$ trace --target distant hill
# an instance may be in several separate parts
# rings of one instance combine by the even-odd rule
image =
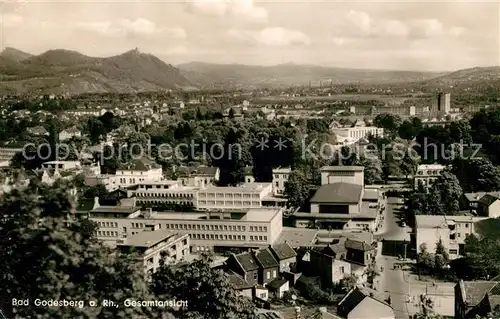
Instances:
[[[182,64],[177,66],[185,76],[195,84],[202,86],[232,85],[237,86],[283,86],[306,85],[311,81],[316,84],[321,80],[324,85],[335,84],[374,84],[403,83],[424,81],[444,74],[442,73],[407,71],[368,70],[325,67],[310,65],[299,65],[290,63],[273,66],[252,66],[236,64],[214,64],[199,62],[191,62],[193,63]]]
[[[436,86],[466,86],[475,84],[480,83],[499,83],[500,79],[500,66],[494,66],[492,67],[478,67],[460,70],[443,75],[426,81],[426,84]]]
[[[6,47],[0,54],[0,58],[4,58],[18,62],[25,60],[31,57],[32,57],[32,55],[28,53],[10,47]]]
[[[9,49],[9,51],[0,53],[0,92],[17,93],[33,92],[78,94],[86,93],[126,92],[153,91],[186,87],[191,87],[191,83],[182,75],[178,69],[149,54],[142,53],[137,50],[132,50],[117,56],[105,58],[90,57],[75,51],[63,50],[51,50],[36,56],[28,56],[22,59],[11,58],[8,56],[21,56],[12,52],[22,52],[14,49]]]

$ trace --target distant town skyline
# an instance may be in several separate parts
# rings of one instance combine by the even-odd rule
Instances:
[[[13,1],[1,4],[1,47],[13,47],[36,55],[51,49],[75,50],[91,56],[109,56],[119,54],[137,47],[141,52],[150,53],[173,65],[195,61],[226,64],[271,65],[290,63],[349,68],[436,71],[450,71],[478,66],[500,65],[500,4],[496,1],[474,2],[452,1],[434,2],[358,1],[286,2],[282,1],[262,2],[247,0],[163,1],[112,1],[100,3],[83,0],[73,2],[59,1]]]

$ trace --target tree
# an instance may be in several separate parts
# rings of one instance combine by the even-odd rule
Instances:
[[[85,235],[83,230],[82,221],[75,220],[74,201],[67,191],[69,185],[62,184],[54,188],[41,185],[32,185],[22,188],[18,186],[0,198],[0,234],[0,255],[6,257],[0,265],[0,285],[5,296],[18,296],[23,299],[31,299],[31,305],[27,307],[13,307],[10,299],[0,298],[0,307],[7,317],[28,318],[141,318],[151,317],[149,310],[144,308],[128,308],[121,306],[117,308],[87,307],[36,307],[32,304],[35,299],[48,300],[80,300],[85,301],[111,299],[122,305],[124,300],[131,297],[146,300],[150,297],[144,278],[143,268],[136,261],[137,256],[116,254],[109,248]]]
[[[449,256],[447,251],[443,244],[441,237],[436,244],[436,249],[435,254],[438,255],[442,256],[444,262],[447,263],[449,260]]]
[[[389,132],[387,133],[396,133],[398,130],[402,122],[400,117],[398,115],[386,114],[380,114],[375,117],[375,118],[373,122],[374,126],[378,127],[383,128]]]
[[[301,171],[292,171],[287,182],[285,182],[283,195],[287,200],[287,208],[300,208],[306,203],[309,198],[309,189],[307,180]]]
[[[374,286],[373,285],[375,278],[379,275],[379,271],[377,267],[376,262],[373,260],[367,267],[365,271],[365,275],[367,276],[367,281],[370,285]]]
[[[208,256],[203,256],[202,258],[191,263],[180,267],[167,265],[167,263],[163,263],[157,272],[152,275],[152,282],[151,287],[156,296],[164,300],[182,300],[187,302],[186,306],[177,310],[171,310],[174,314],[188,318],[225,319],[245,319],[256,318],[254,311],[255,307],[251,300],[237,294],[227,276],[223,271],[214,269],[210,266],[212,259]]]
[[[358,277],[354,274],[349,274],[340,280],[340,287],[346,292],[350,291],[351,290],[356,287],[358,281]]]
[[[365,185],[369,185],[378,183],[382,182],[382,175],[383,173],[382,168],[382,164],[381,160],[377,157],[373,156],[362,156],[360,160],[359,164],[365,168],[364,173],[364,181]]]
[[[460,200],[462,196],[463,192],[462,188],[456,176],[452,173],[448,171],[443,171],[440,177],[436,181],[431,188],[430,193],[439,193],[440,202],[434,204],[439,204],[441,208],[442,214],[457,213],[460,209]]]
[[[420,248],[420,251],[417,256],[417,263],[418,265],[427,269],[432,269],[435,267],[434,260],[433,256],[429,253],[427,249],[427,245],[424,243],[422,243],[419,248]]]
[[[490,160],[482,158],[470,159],[458,159],[460,158],[454,160],[452,171],[458,178],[464,191],[473,192],[478,192],[482,191],[486,192],[500,190],[500,169],[494,166]]]

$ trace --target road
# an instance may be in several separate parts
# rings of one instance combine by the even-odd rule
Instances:
[[[398,319],[404,319],[409,318],[408,311],[415,313],[407,301],[411,288],[409,283],[405,279],[406,273],[399,269],[394,269],[394,264],[399,262],[397,257],[382,256],[380,248],[377,258],[377,265],[382,267],[383,270],[378,279],[378,285],[377,290],[390,296],[391,300],[391,304]],[[385,214],[384,232],[376,235],[377,239],[396,240],[409,239],[409,229],[405,227],[400,227],[398,218],[394,214],[395,210],[402,206],[403,199],[390,196],[387,200],[387,208]]]
[[[410,239],[409,236],[410,229],[407,227],[400,227],[399,223],[399,219],[394,215],[395,211],[401,208],[403,204],[403,199],[395,197],[387,197],[387,203],[384,222],[384,232],[377,234],[376,237],[378,239],[395,240]]]

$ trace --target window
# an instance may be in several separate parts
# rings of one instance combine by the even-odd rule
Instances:
[[[464,227],[469,228],[469,224],[468,223],[464,225],[466,226]]]
[[[344,273],[344,267],[342,267],[344,266],[340,267],[340,271],[343,275]]]
[[[267,276],[268,281],[271,277],[271,274],[268,270],[267,275]]]
[[[262,293],[261,295],[260,293],[260,298],[263,299],[265,299],[267,297],[266,293]]]
[[[449,254],[455,255],[459,253],[458,252],[456,249],[450,249],[449,252]]]
[[[256,280],[257,280],[257,272],[254,272],[253,275],[253,279]]]
[[[273,278],[276,278],[277,274],[276,270],[273,270]]]

